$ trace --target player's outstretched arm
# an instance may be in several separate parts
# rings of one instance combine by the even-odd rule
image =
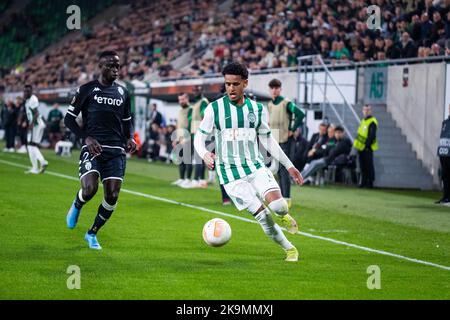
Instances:
[[[215,158],[215,154],[207,150],[206,145],[206,140],[208,136],[212,131],[214,127],[214,112],[210,104],[205,110],[204,117],[194,138],[194,147],[196,151],[203,160],[209,169],[214,169]]]
[[[262,135],[259,135],[259,139],[264,148],[278,161],[285,167],[296,184],[303,184],[303,178],[300,172],[298,171],[290,160],[270,133]]]
[[[268,114],[266,109],[263,109],[262,118],[261,124],[257,130],[259,140],[263,146],[272,156],[274,158],[286,168],[290,175],[293,179],[295,183],[299,184],[303,184],[303,178],[300,172],[298,171],[273,137],[271,133],[271,130],[268,124]]]

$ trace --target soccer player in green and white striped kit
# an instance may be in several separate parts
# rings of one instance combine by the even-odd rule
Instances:
[[[264,148],[286,168],[293,179],[297,184],[303,184],[302,176],[285,154],[272,136],[268,124],[267,113],[261,104],[246,97],[244,91],[248,84],[248,69],[242,64],[233,62],[225,66],[222,73],[225,81],[226,93],[223,97],[209,104],[204,113],[204,117],[195,136],[194,145],[196,150],[209,168],[215,167],[221,183],[237,208],[241,210],[247,209],[259,223],[266,235],[280,245],[286,252],[286,261],[298,261],[298,251],[292,243],[288,241],[279,225],[272,220],[271,211],[275,214],[279,223],[291,233],[297,233],[298,229],[297,223],[288,213],[288,206],[272,173],[263,163],[263,158],[258,147],[258,139]],[[207,138],[213,132],[215,136],[215,153],[209,152],[206,148],[205,143]],[[263,200],[267,203],[267,207],[263,204]]]

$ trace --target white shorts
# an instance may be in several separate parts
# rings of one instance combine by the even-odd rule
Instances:
[[[276,190],[280,190],[279,186],[270,170],[266,167],[262,167],[251,174],[241,179],[233,181],[223,186],[225,190],[239,211],[246,209],[253,213],[254,212],[261,207],[262,203],[267,193]]]
[[[28,143],[31,143],[40,144],[43,137],[44,132],[45,128],[45,124],[38,122],[38,125],[34,126],[31,131],[29,131],[27,135],[27,139]]]

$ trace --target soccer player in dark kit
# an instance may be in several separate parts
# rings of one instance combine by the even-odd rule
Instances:
[[[66,220],[68,228],[73,229],[76,225],[82,208],[96,193],[98,189],[98,179],[100,178],[104,187],[104,197],[98,209],[97,215],[92,226],[85,235],[85,239],[88,243],[90,248],[100,250],[101,247],[97,240],[96,235],[99,230],[111,216],[116,207],[119,193],[125,172],[126,162],[126,152],[134,152],[136,148],[131,120],[130,98],[127,89],[115,82],[118,77],[120,67],[119,58],[115,51],[103,51],[99,57],[99,66],[101,73],[99,79],[86,83],[79,88],[72,101],[64,120],[66,126],[79,137],[83,139],[84,144],[81,150],[79,165],[79,173],[81,186],[69,211]],[[76,119],[81,111],[83,123],[82,129],[77,123]]]

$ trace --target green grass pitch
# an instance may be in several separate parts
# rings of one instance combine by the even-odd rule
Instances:
[[[177,179],[177,169],[174,165],[156,164],[134,159],[129,161],[123,189],[135,192],[121,192],[117,209],[97,237],[104,250],[98,252],[89,249],[82,237],[92,222],[102,198],[102,190],[84,207],[76,229],[70,231],[65,224],[65,216],[79,185],[77,178],[78,150],[69,158],[61,158],[46,150],[45,155],[50,162],[49,173],[37,176],[24,174],[24,166],[30,165],[27,155],[0,153],[0,299],[450,299],[450,209],[432,205],[440,194],[436,192],[378,190],[361,190],[336,186],[316,187],[294,187],[291,213],[298,221],[302,232],[437,264],[432,266],[300,234],[287,236],[300,250],[300,261],[296,263],[283,262],[284,252],[267,238],[257,224],[146,196],[151,195],[251,219],[249,213],[237,211],[234,207],[222,207],[220,200],[220,190],[216,186],[205,189],[186,190],[170,186],[170,181]],[[204,222],[215,217],[222,217],[230,223],[233,235],[229,244],[220,248],[211,248],[204,244],[201,233]],[[72,265],[80,266],[81,289],[67,289],[67,268]],[[381,289],[367,289],[368,267],[374,265],[380,268]]]

